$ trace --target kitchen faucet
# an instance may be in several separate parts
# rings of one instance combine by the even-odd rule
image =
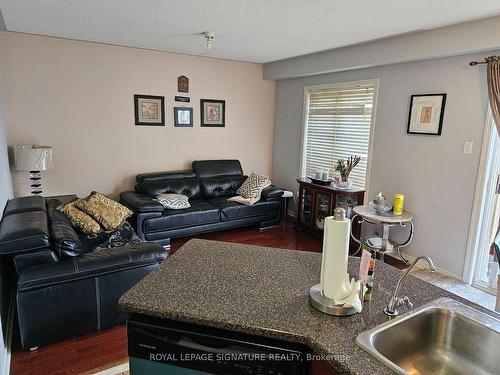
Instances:
[[[422,259],[426,260],[429,265],[431,272],[435,272],[435,268],[433,262],[429,257],[425,256],[418,256],[413,262],[406,270],[400,278],[397,284],[394,292],[386,308],[383,309],[384,313],[390,316],[395,316],[399,315],[397,308],[403,305],[407,305],[411,309],[413,306],[408,296],[402,297],[397,297],[399,290],[400,286],[403,280],[410,270],[415,266],[418,261]]]

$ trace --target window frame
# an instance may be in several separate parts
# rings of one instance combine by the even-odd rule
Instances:
[[[367,80],[362,80],[339,82],[329,83],[325,84],[304,86],[303,114],[301,140],[300,161],[300,175],[303,179],[305,177],[306,163],[306,157],[305,159],[307,140],[307,131],[309,100],[309,91],[325,89],[334,89],[351,88],[360,85],[365,85],[370,84],[374,85],[374,94],[372,111],[368,149],[367,156],[368,154],[365,179],[365,191],[369,192],[370,179],[371,175],[373,143],[376,121],[377,103],[380,79],[369,79]],[[365,193],[365,204],[367,200],[367,196]]]

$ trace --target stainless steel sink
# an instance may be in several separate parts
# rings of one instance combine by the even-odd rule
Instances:
[[[376,358],[397,372],[403,374],[415,375],[420,374],[433,374],[496,375],[500,374],[500,320],[497,319],[449,298],[441,298],[422,306],[394,319],[362,333],[357,338],[357,343]]]

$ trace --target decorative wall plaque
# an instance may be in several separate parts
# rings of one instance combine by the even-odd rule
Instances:
[[[175,96],[175,101],[178,102],[190,102],[190,97],[180,96]]]
[[[189,79],[185,76],[182,76],[178,77],[178,92],[185,92],[185,93],[189,92]]]

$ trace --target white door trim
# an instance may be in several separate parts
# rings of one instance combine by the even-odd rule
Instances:
[[[477,250],[483,240],[485,230],[482,219],[486,213],[487,208],[486,203],[487,199],[488,177],[490,175],[491,153],[491,141],[492,137],[496,131],[492,114],[488,105],[485,129],[484,129],[480,161],[475,189],[473,209],[470,223],[465,261],[464,269],[462,278],[465,283],[471,285],[473,281],[477,266],[477,262],[479,254]]]

